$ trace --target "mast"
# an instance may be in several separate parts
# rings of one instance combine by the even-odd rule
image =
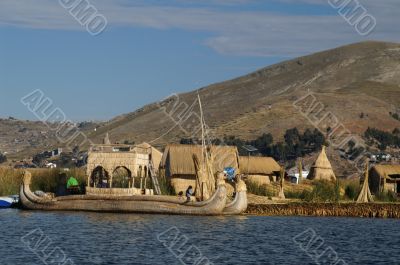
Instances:
[[[198,94],[198,98],[200,113],[201,120],[202,142],[202,159],[201,164],[200,166],[204,175],[202,179],[204,180],[199,184],[201,185],[202,193],[205,194],[205,199],[209,199],[207,197],[212,195],[215,191],[216,190],[215,183],[216,185],[212,166],[211,159],[211,155],[208,149],[207,149],[205,124],[204,116],[200,95]]]
[[[202,142],[202,159],[204,160],[206,153],[205,146],[205,140],[204,133],[205,135],[204,124],[204,119],[202,106],[201,101],[199,94],[197,94],[198,98],[200,112],[201,122]],[[204,162],[206,161],[202,161]]]

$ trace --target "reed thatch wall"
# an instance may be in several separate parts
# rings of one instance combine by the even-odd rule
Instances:
[[[270,184],[271,182],[270,176],[262,175],[248,175],[247,180],[248,181],[254,183],[258,185],[263,185]],[[271,177],[272,179],[272,176]],[[276,181],[276,178],[275,179]]]
[[[184,195],[186,191],[189,186],[192,186],[195,190],[196,184],[196,180],[194,176],[192,175],[177,175],[170,179],[171,186],[174,188],[176,194],[179,194],[179,192],[183,192]]]

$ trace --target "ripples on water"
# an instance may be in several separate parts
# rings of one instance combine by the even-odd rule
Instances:
[[[30,212],[14,210],[0,210],[0,265],[31,265],[44,263],[21,242],[21,238],[33,230],[39,228],[53,241],[52,246],[59,246],[76,265],[96,264],[183,264],[157,239],[157,235],[176,225],[181,234],[189,238],[189,245],[197,246],[205,257],[215,264],[317,264],[293,242],[293,238],[310,227],[325,240],[325,245],[332,247],[347,264],[400,264],[400,227],[399,220],[338,218],[263,217],[201,217],[146,215],[103,214],[91,213],[64,213]]]

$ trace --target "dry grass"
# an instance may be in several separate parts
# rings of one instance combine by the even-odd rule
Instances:
[[[66,185],[60,177],[60,173],[64,173],[68,176],[66,177],[73,176],[82,184],[86,184],[86,180],[85,171],[82,169],[70,169],[70,171],[66,172],[59,169],[28,169],[32,174],[32,190],[41,190],[47,192],[56,192],[58,185]],[[23,170],[20,170],[8,168],[0,168],[0,196],[10,195],[19,193],[19,187],[22,181]]]

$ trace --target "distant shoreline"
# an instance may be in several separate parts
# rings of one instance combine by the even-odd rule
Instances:
[[[364,203],[360,204],[356,203],[314,203],[298,202],[300,203],[268,204],[249,204],[246,214],[248,215],[267,216],[303,216],[326,217],[348,217],[371,218],[389,218],[400,219],[400,203]]]

